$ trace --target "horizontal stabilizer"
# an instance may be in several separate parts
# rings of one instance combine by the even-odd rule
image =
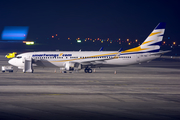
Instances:
[[[151,55],[157,55],[167,53],[172,51],[170,50],[166,50],[168,51],[160,51],[155,53],[151,53]]]

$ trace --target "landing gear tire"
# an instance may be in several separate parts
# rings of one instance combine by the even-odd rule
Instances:
[[[88,69],[88,73],[92,73],[92,69]]]
[[[83,70],[85,71],[83,72],[88,73],[92,73],[92,69],[88,68],[87,68]]]
[[[87,73],[88,73],[88,69],[84,69],[84,72]]]

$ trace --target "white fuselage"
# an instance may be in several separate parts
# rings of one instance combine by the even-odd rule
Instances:
[[[24,64],[23,63],[23,59],[33,58],[31,59],[35,62],[33,62],[33,66],[42,67],[60,67],[60,68],[65,66],[65,63],[69,62],[74,63],[79,63],[86,66],[91,65],[92,65],[100,67],[114,67],[123,66],[127,65],[134,64],[151,60],[159,57],[161,55],[153,55],[150,53],[129,54],[122,54],[116,55],[119,53],[116,51],[85,51],[77,52],[71,51],[67,52],[61,51],[57,51],[55,52],[31,52],[20,54],[17,57],[10,60],[9,59],[9,63],[20,68],[23,68]]]

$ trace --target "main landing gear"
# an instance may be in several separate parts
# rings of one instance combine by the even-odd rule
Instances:
[[[88,68],[85,68],[84,71],[86,73],[92,73],[92,69]]]

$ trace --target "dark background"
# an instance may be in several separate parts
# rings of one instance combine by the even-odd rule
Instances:
[[[164,49],[179,49],[178,45],[180,44],[179,39],[179,29],[180,25],[179,23],[180,19],[179,0],[153,0],[149,1],[139,0],[60,0],[28,1],[16,1],[18,0],[1,2],[0,7],[0,32],[2,33],[4,26],[29,26],[29,31],[26,41],[36,41],[36,44],[33,46],[27,46],[21,43],[15,43],[9,42],[8,44],[1,41],[0,45],[0,49],[3,50],[9,49],[16,50],[32,51],[35,50],[57,50],[55,49],[64,50],[99,50],[100,47],[104,46],[104,50],[117,50],[122,47],[125,49],[136,46],[144,41],[146,38],[159,22],[166,22],[167,24],[165,33],[164,40],[167,44],[161,47]],[[94,43],[92,41],[84,42],[85,38],[98,39],[96,38],[104,39],[108,38],[113,41],[118,40],[119,37],[122,41],[126,41],[126,39],[130,39],[132,42],[138,39],[138,44],[134,44],[128,45],[124,43],[118,45],[118,42],[114,42],[110,44],[106,42],[102,43],[98,41]],[[82,43],[77,43],[75,39],[79,38],[83,40]],[[173,55],[178,55],[178,52],[174,52]],[[176,45],[172,46],[173,42],[176,42]],[[72,40],[68,40],[69,37]],[[52,38],[53,35],[55,38]],[[59,36],[55,36],[56,34]]]

